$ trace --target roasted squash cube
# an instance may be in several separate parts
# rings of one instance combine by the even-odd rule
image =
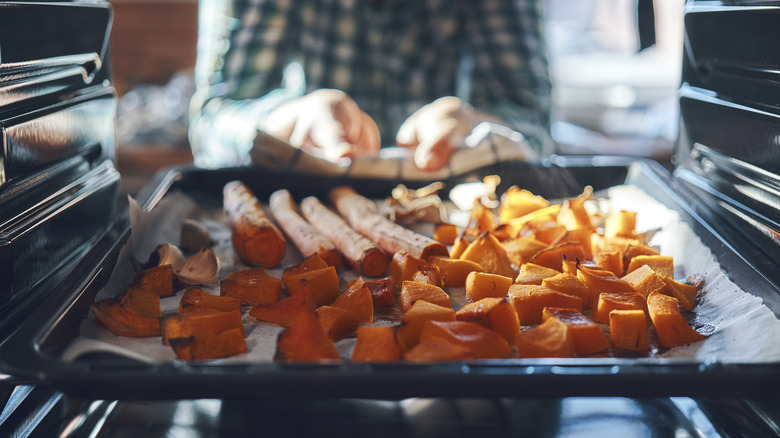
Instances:
[[[473,359],[474,355],[470,349],[464,346],[439,338],[429,338],[417,344],[405,353],[405,360],[412,362],[426,362],[449,361],[459,361]]]
[[[613,346],[618,349],[634,351],[645,351],[649,349],[649,342],[647,333],[648,327],[647,316],[644,311],[638,310],[614,310],[609,313],[610,340]]]
[[[133,280],[132,287],[155,293],[161,297],[173,296],[179,288],[180,284],[176,280],[173,271],[172,265],[166,264],[145,269],[136,273]]]
[[[339,307],[329,306],[320,306],[316,311],[319,321],[327,335],[335,342],[347,337],[353,335],[356,329],[356,324],[347,310]]]
[[[521,266],[518,276],[514,280],[515,284],[536,285],[541,285],[543,279],[556,276],[561,273],[557,270],[530,263],[526,263]]]
[[[503,337],[497,333],[478,324],[472,322],[458,321],[445,322],[439,321],[425,321],[420,337],[421,343],[430,338],[439,338],[462,346],[470,349],[475,358],[484,359],[492,358],[497,359],[508,357],[511,352],[511,347]]]
[[[618,277],[623,277],[624,273],[623,258],[622,252],[616,250],[614,251],[600,251],[594,258],[594,262],[598,267],[611,273]]]
[[[307,271],[301,273],[288,275],[282,279],[287,292],[291,294],[305,286],[313,296],[317,306],[327,305],[333,303],[340,293],[340,281],[335,267],[328,266],[324,268]]]
[[[599,295],[598,304],[592,309],[591,318],[595,321],[604,324],[609,324],[609,313],[613,310],[639,310],[647,312],[647,307],[646,298],[641,294],[637,292],[627,293],[604,292]]]
[[[662,277],[666,276],[667,277],[674,278],[674,263],[672,257],[657,255],[636,255],[631,259],[626,271],[628,274],[645,265],[649,266],[655,273]]]
[[[225,312],[207,308],[201,308],[185,313],[179,313],[167,315],[161,319],[161,329],[162,344],[169,345],[171,339],[178,338],[192,338],[203,339],[231,329],[239,329],[242,335],[245,335],[241,311],[235,310]]]
[[[248,305],[269,304],[281,300],[282,288],[282,283],[281,279],[270,276],[263,268],[249,268],[237,271],[230,274],[221,281],[220,286],[220,295],[238,299],[242,305]]]
[[[392,277],[385,277],[380,279],[364,281],[372,296],[374,307],[388,307],[393,306],[396,302],[396,285]]]
[[[464,251],[458,259],[471,261],[481,265],[485,273],[487,272],[510,277],[514,277],[516,273],[504,247],[496,237],[490,233],[483,233],[472,242]]]
[[[401,309],[402,313],[406,313],[416,301],[422,300],[445,307],[451,307],[450,297],[443,289],[437,286],[429,284],[410,281],[404,281],[402,285],[399,301],[399,305]]]
[[[401,284],[405,281],[411,280],[413,276],[421,266],[425,266],[429,263],[425,261],[414,257],[404,251],[398,251],[393,256],[391,260],[391,276],[396,285]]]
[[[456,313],[456,319],[459,321],[467,321],[479,324],[501,335],[506,340],[509,345],[515,345],[517,337],[520,331],[519,321],[514,307],[507,301],[503,298],[485,298],[478,301],[467,304],[461,308]]]
[[[477,271],[484,272],[485,270],[482,265],[473,261],[440,256],[431,256],[428,260],[431,265],[439,268],[441,274],[442,282],[445,287],[464,287],[467,276],[470,272]]]
[[[180,300],[179,309],[180,314],[200,308],[209,308],[220,311],[232,311],[234,310],[241,311],[241,303],[237,298],[213,295],[198,287],[188,287],[184,292]]]
[[[509,301],[514,307],[517,313],[520,325],[534,325],[542,322],[542,315],[544,307],[553,307],[570,308],[582,311],[582,300],[580,297],[563,293],[543,286],[535,285],[525,285],[515,284],[510,287],[508,295]]]
[[[222,358],[236,355],[248,352],[243,333],[244,331],[234,328],[204,337],[170,338],[170,344],[178,359],[187,360],[204,360]]]
[[[550,318],[543,323],[520,333],[517,344],[518,356],[522,358],[533,358],[548,357],[565,358],[572,357],[572,353],[568,333],[568,326],[556,318]]]
[[[291,295],[277,302],[266,305],[256,305],[249,310],[249,315],[259,320],[282,326],[289,326],[299,314],[308,311],[314,311],[317,306],[313,296],[306,287],[297,290]]]
[[[561,272],[563,260],[576,260],[585,261],[587,258],[581,242],[566,242],[542,250],[533,256],[529,261],[529,263],[549,268]]]
[[[467,277],[465,287],[466,298],[472,302],[478,301],[484,298],[492,297],[499,298],[506,298],[509,288],[513,283],[513,278],[505,276],[477,271],[473,271]]]
[[[435,304],[422,300],[417,300],[408,311],[404,313],[402,323],[399,328],[398,337],[406,349],[411,348],[419,342],[419,337],[425,322],[429,320],[440,321],[456,321],[456,311],[450,307],[447,307]]]
[[[661,292],[667,295],[675,297],[682,308],[687,311],[691,311],[694,309],[699,289],[697,286],[679,282],[669,277],[663,277],[662,280],[666,287],[659,292]]]
[[[622,280],[628,283],[638,292],[647,297],[650,293],[662,291],[667,285],[660,276],[647,265],[643,265],[642,267],[633,270],[621,278]]]
[[[506,223],[513,219],[521,217],[533,212],[549,206],[549,201],[542,197],[534,194],[527,190],[521,189],[516,186],[511,186],[501,194],[499,205],[499,219],[501,223]]]
[[[348,284],[346,291],[339,296],[332,305],[335,307],[339,307],[348,311],[351,318],[357,323],[369,323],[373,322],[373,298],[370,291],[361,276],[358,279]]]
[[[596,302],[598,298],[598,294],[593,291],[574,274],[568,273],[561,273],[559,274],[542,280],[541,285],[548,288],[570,295],[577,296],[582,299],[583,308],[591,308]]]
[[[417,271],[413,275],[410,281],[432,284],[443,288],[443,284],[441,276],[441,272],[437,266],[420,266]]]
[[[548,244],[537,240],[533,238],[516,238],[502,242],[509,258],[512,263],[517,266],[521,266],[532,258],[535,254],[549,246]]]
[[[396,335],[396,328],[392,326],[362,326],[358,328],[356,342],[351,359],[354,362],[390,362],[402,360],[404,355],[404,350]]]
[[[458,237],[459,233],[458,227],[456,225],[448,223],[439,223],[434,226],[433,233],[433,239],[437,241],[446,245],[453,245]]]
[[[91,309],[97,321],[112,333],[119,336],[136,337],[152,337],[160,335],[160,320],[157,318],[152,318],[144,317],[122,307],[118,302],[111,298],[108,298],[97,302],[92,305]]]
[[[601,327],[593,322],[578,310],[561,308],[546,307],[543,311],[543,322],[551,318],[555,318],[567,325],[569,342],[573,354],[579,356],[586,356],[605,351],[609,348],[610,343]]]
[[[156,292],[138,288],[134,286],[130,286],[118,295],[116,299],[122,307],[142,317],[151,318],[160,318],[161,314],[160,297]]]
[[[588,266],[580,264],[577,271],[578,278],[586,284],[595,293],[611,292],[622,293],[628,293],[637,291],[629,284],[613,274],[612,272],[595,267]]]
[[[647,301],[648,312],[660,344],[665,347],[670,348],[688,344],[706,339],[706,337],[689,326],[687,322],[680,312],[678,302],[675,298],[656,292],[649,294]]]
[[[340,355],[333,342],[323,329],[315,312],[310,310],[298,314],[288,327],[278,336],[276,353],[274,359],[278,361],[293,362],[316,362],[337,360],[341,359]]]

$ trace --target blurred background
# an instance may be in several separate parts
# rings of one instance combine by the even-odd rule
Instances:
[[[613,154],[646,157],[666,161],[672,153],[678,118],[676,95],[680,80],[682,48],[682,17],[684,0],[545,0],[548,52],[553,90],[553,120],[551,131],[559,154]],[[158,169],[193,162],[186,135],[189,98],[194,90],[192,74],[196,57],[198,0],[111,0],[115,14],[111,38],[113,79],[120,97],[117,121],[119,148],[116,162],[123,177],[123,191],[132,193],[140,189]]]

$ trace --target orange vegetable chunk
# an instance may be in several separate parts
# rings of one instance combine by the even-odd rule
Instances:
[[[272,277],[262,268],[247,268],[231,273],[220,282],[220,295],[227,297],[232,297],[238,299],[242,305],[248,305],[269,304],[281,300],[282,288],[282,281],[278,278]]]
[[[621,237],[634,238],[637,236],[636,229],[636,222],[637,212],[623,210],[610,216],[605,219],[604,230],[604,235],[607,237]]]
[[[687,322],[680,312],[678,302],[675,298],[656,292],[649,295],[647,299],[647,303],[649,315],[658,337],[659,343],[663,346],[669,348],[688,344],[706,339],[706,336],[701,334],[689,326]]]
[[[282,278],[283,283],[288,293],[294,293],[305,286],[313,296],[317,305],[320,306],[330,304],[339,296],[340,290],[340,281],[335,267],[328,266],[324,268],[308,271],[297,274],[291,274]]]
[[[509,288],[513,283],[513,278],[505,276],[477,271],[473,271],[467,277],[465,287],[466,298],[472,302],[478,301],[484,298],[492,297],[499,298],[506,298]]]
[[[613,346],[619,349],[635,351],[645,351],[649,349],[649,342],[647,334],[648,325],[647,320],[647,316],[644,311],[638,310],[612,310],[609,314],[610,339]]]
[[[511,186],[501,194],[499,205],[499,219],[501,223],[506,223],[513,219],[521,217],[545,207],[549,206],[549,201],[540,196],[534,194],[527,190],[521,189],[517,186]]]
[[[506,340],[509,345],[515,345],[517,337],[520,331],[519,321],[514,307],[507,301],[503,298],[484,298],[484,299],[471,303],[465,305],[456,312],[456,319],[459,321],[467,321],[477,323],[501,335]]]
[[[346,291],[339,296],[332,305],[335,307],[339,307],[347,310],[351,318],[357,323],[369,323],[373,322],[373,298],[370,291],[361,276],[358,279],[348,284]]]
[[[673,258],[668,256],[654,255],[637,255],[632,257],[626,271],[628,274],[645,265],[649,266],[655,273],[662,277],[666,276],[667,277],[674,278],[674,265]]]
[[[521,266],[520,271],[514,281],[516,284],[535,285],[541,285],[543,279],[556,276],[561,273],[557,270],[530,263],[526,263]]]
[[[167,315],[161,319],[161,335],[163,345],[168,345],[171,339],[178,338],[188,338],[193,337],[199,339],[203,339],[231,329],[239,329],[242,335],[245,335],[241,312],[237,310],[223,312],[209,308],[199,308],[186,313],[179,313]]]
[[[581,356],[591,355],[609,349],[610,343],[601,327],[592,321],[579,311],[574,309],[570,309],[547,307],[543,310],[543,322],[551,318],[555,318],[567,325],[569,342],[574,355]]]
[[[675,297],[682,308],[687,311],[692,311],[694,308],[699,289],[697,286],[679,282],[669,277],[663,277],[662,280],[666,286],[661,292],[667,295]]]
[[[631,293],[636,291],[631,285],[617,277],[611,272],[595,267],[588,266],[580,264],[577,271],[578,278],[586,284],[595,293],[611,292],[624,293]]]
[[[138,337],[152,337],[160,335],[160,320],[157,318],[142,317],[133,312],[122,307],[118,302],[111,298],[108,298],[92,304],[91,309],[98,322],[112,333],[119,336]]]
[[[416,272],[412,275],[411,281],[426,283],[438,286],[443,288],[443,284],[441,276],[441,272],[437,266],[420,266]]]
[[[429,284],[410,281],[403,281],[399,301],[399,305],[401,309],[402,313],[406,313],[416,301],[422,300],[445,307],[451,307],[450,297],[443,289],[437,286]]]
[[[624,293],[604,292],[599,295],[598,303],[593,309],[591,317],[594,321],[605,324],[609,324],[609,313],[613,310],[639,310],[647,312],[647,305],[645,297],[640,293],[636,292],[628,293]]]
[[[299,314],[308,311],[312,311],[317,307],[313,296],[307,288],[301,288],[288,297],[282,299],[278,302],[266,305],[256,305],[249,310],[249,315],[259,320],[282,326],[289,326]]]
[[[559,273],[559,274],[542,280],[541,285],[566,294],[580,297],[582,300],[583,308],[591,308],[596,302],[598,298],[598,294],[594,292],[574,274],[568,273]]]
[[[400,284],[404,281],[411,280],[413,275],[418,271],[419,267],[428,265],[425,261],[414,257],[405,251],[398,251],[392,257],[390,266],[391,270],[391,277],[396,284]]]
[[[497,333],[478,324],[472,322],[458,321],[443,322],[441,321],[428,321],[424,323],[420,337],[421,343],[430,338],[439,338],[469,348],[473,354],[475,358],[496,358],[494,359],[506,358],[511,352],[511,347],[503,337]]]
[[[439,223],[434,226],[433,235],[433,239],[437,241],[446,245],[453,245],[458,236],[459,232],[457,226],[453,224],[445,223]]]
[[[504,247],[511,262],[517,266],[521,266],[532,258],[535,254],[549,246],[548,244],[537,240],[533,238],[516,238],[503,242]]]
[[[396,335],[396,328],[392,326],[362,326],[358,328],[356,342],[351,359],[354,362],[389,362],[398,361],[402,359],[404,355],[404,350]]]
[[[435,304],[422,300],[417,300],[408,311],[403,314],[403,319],[399,328],[398,337],[407,350],[417,344],[424,324],[427,320],[442,321],[456,321],[456,313],[454,309]]]
[[[413,362],[459,361],[466,360],[474,358],[474,354],[469,348],[440,338],[429,338],[417,344],[405,353],[405,360]]]
[[[180,300],[179,309],[180,314],[200,308],[209,308],[220,311],[231,311],[236,310],[241,311],[241,302],[235,298],[223,296],[213,295],[198,287],[188,287],[184,292]]]
[[[513,305],[517,313],[520,325],[534,325],[542,322],[542,315],[544,307],[553,307],[570,308],[582,311],[582,300],[580,297],[563,293],[540,285],[529,285],[513,284],[508,293],[509,298],[509,302]]]
[[[379,279],[366,281],[365,283],[369,290],[372,296],[374,307],[388,307],[393,306],[396,302],[396,285],[392,277],[385,277]]]
[[[464,251],[458,259],[471,261],[481,265],[485,273],[487,272],[510,277],[514,277],[516,273],[505,249],[499,240],[493,234],[486,232],[477,237]]]
[[[621,279],[629,284],[646,298],[651,292],[659,292],[666,288],[666,284],[660,276],[648,265],[643,265],[643,266],[630,272],[621,278]]]
[[[534,264],[552,269],[562,272],[562,264],[564,259],[586,261],[587,257],[583,248],[583,244],[579,242],[566,242],[542,250],[532,257],[528,262]]]
[[[204,337],[170,338],[170,344],[178,359],[187,360],[204,360],[221,358],[245,353],[248,351],[243,334],[244,331],[234,328]]]
[[[289,326],[278,336],[276,353],[274,359],[278,361],[293,362],[317,362],[340,359],[340,355],[333,342],[323,329],[314,311],[304,311],[296,316]]]
[[[133,286],[130,286],[120,293],[115,299],[121,307],[134,313],[142,317],[151,318],[160,318],[161,314],[160,297],[156,292],[139,289]]]
[[[524,331],[518,336],[517,348],[519,357],[524,358],[554,357],[561,358],[565,358],[572,357],[572,353],[568,335],[568,325],[555,318],[550,318],[540,325]]]
[[[348,311],[340,307],[328,306],[320,306],[316,311],[319,321],[327,335],[335,342],[344,338],[351,336],[356,331],[356,323],[351,317]]]
[[[601,251],[594,257],[594,261],[597,266],[602,269],[610,272],[618,277],[622,277],[624,273],[623,258],[622,252],[615,250],[617,251]]]
[[[431,256],[428,260],[431,265],[439,268],[441,274],[442,282],[445,287],[464,287],[467,276],[470,272],[477,271],[484,272],[485,270],[482,265],[473,261],[440,256]]]
[[[174,275],[172,265],[167,264],[148,268],[138,272],[134,276],[132,287],[155,293],[161,297],[173,296],[179,287]]]

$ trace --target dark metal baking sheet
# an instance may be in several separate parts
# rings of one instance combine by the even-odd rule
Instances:
[[[152,364],[140,363],[116,356],[94,354],[66,364],[58,356],[79,333],[79,328],[97,291],[106,283],[130,228],[127,218],[123,216],[98,242],[91,253],[50,294],[9,339],[0,344],[0,371],[12,382],[51,383],[76,396],[88,398],[141,399],[297,397],[362,397],[366,398],[453,397],[675,396],[738,397],[777,396],[780,380],[780,363],[735,364],[687,361],[610,358],[600,359],[517,359],[425,364],[360,364],[347,362],[334,364],[291,364],[279,363],[229,364],[173,362]],[[548,165],[511,163],[447,181],[448,185],[499,172],[505,185],[518,184],[550,199],[578,195],[586,183],[598,190],[622,183],[636,184],[668,207],[679,212],[743,289],[768,297],[778,296],[778,290],[748,262],[750,254],[738,254],[689,207],[693,201],[674,191],[678,184],[658,163],[642,161],[632,162],[599,157],[566,159],[558,158]],[[171,190],[182,190],[201,202],[218,204],[223,183],[242,178],[260,197],[284,186],[296,194],[323,194],[330,187],[348,182],[368,196],[384,196],[401,181],[349,181],[336,177],[297,176],[253,168],[205,170],[188,167],[165,170],[138,196],[141,207],[150,209]]]

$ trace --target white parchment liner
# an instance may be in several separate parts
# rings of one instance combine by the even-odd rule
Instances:
[[[660,248],[662,254],[673,257],[675,262],[675,276],[678,280],[694,274],[703,275],[705,295],[695,309],[696,323],[714,327],[714,331],[705,341],[674,349],[656,356],[660,362],[664,359],[681,359],[699,362],[751,363],[780,361],[780,322],[758,297],[739,289],[720,268],[715,256],[677,215],[637,187],[625,185],[608,189],[608,198],[614,210],[624,209],[637,212],[637,231],[659,229],[650,244]],[[141,211],[131,199],[131,216],[132,236],[120,255],[116,270],[109,284],[97,296],[96,300],[116,295],[132,280],[133,272],[130,257],[143,262],[159,243],[168,242],[178,244],[181,224],[185,218],[199,219],[208,227],[215,242],[214,249],[222,263],[220,278],[245,267],[230,246],[230,235],[221,212],[217,210],[205,211],[183,193],[171,192],[150,212]],[[69,361],[89,352],[110,351],[148,362],[172,361],[176,358],[170,347],[162,345],[160,338],[130,338],[115,336],[95,323],[92,315],[81,325],[81,334],[63,353],[62,360]],[[257,322],[245,315],[248,353],[216,361],[220,363],[271,362],[274,355],[277,337],[283,328]],[[278,268],[268,270],[270,275],[280,277],[283,269],[298,262],[301,258],[294,248],[288,247],[287,255]],[[177,296],[161,299],[163,315],[177,310],[181,292]],[[344,359],[349,359],[355,339],[346,339],[336,344]],[[463,288],[449,290],[453,304],[456,309],[464,304]],[[400,319],[400,310],[394,309],[384,314],[378,324],[390,324]],[[344,271],[339,273],[344,282],[354,278],[354,272]],[[207,288],[218,295],[218,283]]]

